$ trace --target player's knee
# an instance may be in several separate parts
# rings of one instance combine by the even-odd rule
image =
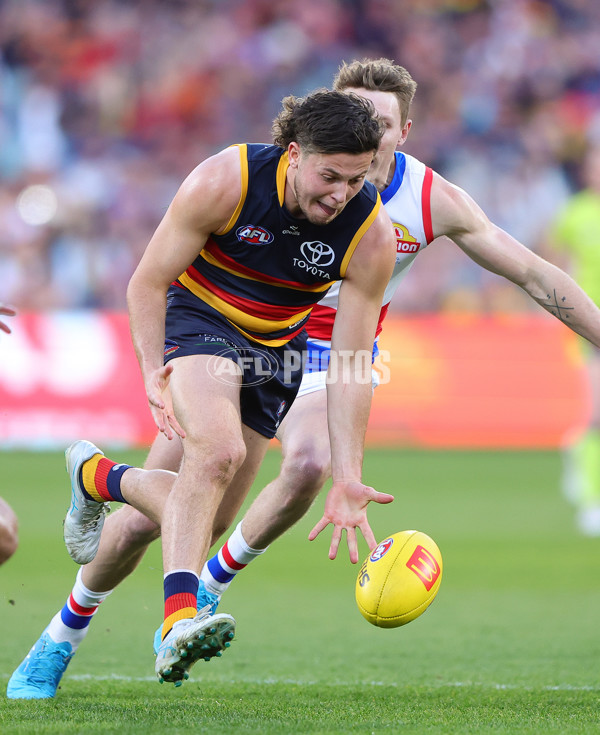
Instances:
[[[4,563],[14,554],[18,547],[18,523],[16,515],[10,506],[0,498],[0,564]]]
[[[118,521],[118,530],[115,534],[118,551],[122,554],[126,554],[127,552],[136,551],[148,545],[160,536],[160,527],[141,513],[130,507],[125,507],[110,516],[109,515],[106,526],[111,520],[115,526]]]
[[[282,470],[287,485],[292,489],[295,494],[305,496],[313,496],[318,493],[330,475],[330,456],[312,447],[298,449],[288,454],[283,461]]]
[[[137,548],[145,546],[157,539],[160,535],[160,528],[157,524],[142,516],[140,517],[144,520],[131,525],[127,530],[126,536],[129,547],[133,546]]]
[[[0,564],[2,564],[8,560],[14,554],[18,547],[18,534],[8,532],[3,529],[0,532]]]
[[[199,476],[203,477],[206,481],[220,485],[228,485],[232,480],[235,474],[243,463],[246,455],[246,448],[242,438],[238,440],[230,439],[219,444],[209,446],[204,442],[191,443],[186,446],[185,462],[191,462],[192,466],[196,467]]]

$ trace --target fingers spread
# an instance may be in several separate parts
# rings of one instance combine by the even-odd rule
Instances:
[[[323,516],[319,521],[314,527],[309,534],[309,540],[313,541],[330,522]]]

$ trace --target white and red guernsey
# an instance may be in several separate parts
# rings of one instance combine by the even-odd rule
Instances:
[[[418,253],[433,240],[430,198],[433,173],[431,169],[413,157],[397,151],[395,155],[396,166],[392,181],[381,194],[381,199],[391,219],[396,232],[397,244],[396,264],[390,281],[385,291],[376,334],[376,342],[391,300],[400,283],[408,272]],[[314,307],[306,326],[310,345],[317,354],[329,349],[341,282],[337,281]],[[316,367],[317,360],[309,360],[308,371],[327,369],[327,364]],[[377,351],[375,345],[374,356]]]

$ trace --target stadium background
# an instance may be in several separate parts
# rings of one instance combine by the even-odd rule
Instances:
[[[129,445],[152,431],[128,334],[124,297],[127,279],[181,179],[197,161],[232,141],[265,141],[282,96],[328,85],[341,59],[386,55],[405,65],[419,82],[407,150],[471,192],[496,223],[543,253],[546,225],[579,181],[579,162],[586,140],[600,137],[600,4],[595,0],[345,0],[122,0],[0,0],[0,299],[20,307],[9,337],[0,332],[0,473],[0,490],[20,519],[20,547],[0,572],[0,623],[3,635],[0,680],[1,689],[71,589],[76,567],[67,557],[60,529],[69,496],[62,449],[80,434],[122,446],[112,458],[137,465],[146,453]],[[160,544],[154,544],[135,574],[108,599],[50,703],[0,699],[1,733],[190,733],[280,735],[294,733],[485,733],[585,735],[599,732],[598,541],[579,534],[559,489],[561,466],[557,445],[586,415],[579,340],[509,285],[474,266],[451,243],[439,242],[422,252],[394,303],[381,343],[390,354],[390,382],[377,389],[370,435],[373,445],[366,454],[365,480],[396,495],[394,504],[369,507],[370,524],[378,538],[403,528],[420,528],[435,538],[444,556],[444,582],[435,603],[423,618],[393,632],[368,626],[353,603],[356,569],[344,555],[328,563],[329,533],[308,544],[306,536],[322,514],[322,500],[231,587],[224,608],[239,620],[235,648],[207,669],[199,664],[180,691],[155,685],[150,640],[162,613]],[[250,498],[277,473],[279,453],[269,451]]]
[[[385,55],[408,67],[419,85],[411,116],[415,122],[405,149],[472,194],[492,219],[528,246],[544,253],[547,225],[579,182],[579,161],[587,141],[600,138],[600,7],[595,0],[429,0],[416,5],[406,0],[273,0],[165,1],[5,0],[0,6],[0,299],[21,309],[11,337],[0,335],[0,440],[3,446],[62,446],[76,435],[126,445],[148,443],[152,432],[123,321],[126,282],[177,187],[196,162],[234,141],[269,141],[270,123],[284,94],[300,94],[329,83],[341,60]],[[390,353],[391,381],[376,392],[369,438],[373,443],[437,446],[556,447],[585,421],[587,392],[578,341],[511,285],[475,266],[451,244],[442,239],[423,252],[394,300],[381,347]]]

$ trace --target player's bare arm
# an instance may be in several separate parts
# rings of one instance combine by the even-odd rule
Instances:
[[[167,291],[171,283],[182,274],[195,259],[204,246],[210,234],[224,228],[235,210],[241,194],[239,150],[236,146],[225,150],[201,163],[184,181],[151,239],[141,260],[129,283],[127,297],[132,338],[142,373],[151,410],[158,429],[169,438],[173,438],[173,430],[183,438],[184,433],[174,416],[168,389],[169,376],[174,367],[163,364],[165,318]]]
[[[447,235],[473,260],[488,270],[506,278],[520,287],[548,312],[594,344],[600,347],[600,310],[571,277],[564,271],[540,257],[490,221],[482,210],[466,192],[436,174],[432,188],[431,203],[434,236]]]
[[[376,546],[376,541],[367,519],[366,507],[370,501],[385,503],[393,501],[393,496],[364,485],[361,480],[364,442],[372,395],[370,358],[385,287],[391,277],[395,260],[396,246],[390,219],[382,207],[373,224],[361,239],[350,261],[340,292],[338,308],[332,336],[332,359],[330,365],[330,378],[334,379],[336,370],[338,379],[328,384],[328,421],[331,446],[333,484],[325,503],[324,515],[308,536],[311,541],[331,522],[334,526],[329,553],[330,560],[336,557],[343,529],[346,533],[351,563],[359,562],[356,529],[360,529],[371,550]]]

